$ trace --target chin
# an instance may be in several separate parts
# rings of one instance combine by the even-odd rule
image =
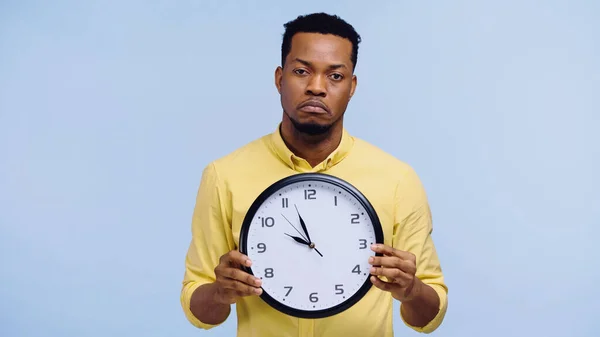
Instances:
[[[327,133],[331,128],[333,124],[327,123],[319,123],[311,121],[298,121],[294,119],[290,119],[295,129],[301,133],[309,135],[321,135]]]

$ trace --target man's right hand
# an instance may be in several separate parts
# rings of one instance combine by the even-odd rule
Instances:
[[[240,269],[241,266],[251,267],[251,262],[248,257],[236,250],[233,250],[221,256],[218,266],[214,270],[216,277],[216,281],[212,284],[215,290],[214,295],[214,301],[221,304],[234,304],[239,298],[247,296],[258,295],[262,293],[261,285],[263,281]]]

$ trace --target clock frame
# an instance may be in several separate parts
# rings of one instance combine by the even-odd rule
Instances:
[[[263,192],[259,194],[247,211],[240,230],[239,247],[240,252],[248,256],[248,237],[251,224],[257,212],[265,201],[280,190],[290,185],[303,182],[312,182],[329,184],[343,190],[361,204],[372,225],[375,238],[375,243],[383,243],[384,236],[381,224],[377,214],[374,208],[365,195],[350,183],[340,178],[328,174],[320,173],[298,173],[281,179],[268,186]],[[372,286],[370,279],[371,274],[367,272],[361,287],[353,294],[340,303],[328,308],[315,310],[305,310],[289,306],[272,297],[265,289],[260,296],[262,300],[272,307],[281,312],[288,315],[301,318],[322,318],[338,314],[353,306],[365,296]],[[251,267],[242,266],[241,269],[250,274],[255,275]],[[382,254],[374,252],[373,256],[381,256]]]

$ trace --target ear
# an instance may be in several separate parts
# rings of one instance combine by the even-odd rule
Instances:
[[[283,70],[281,66],[278,66],[275,71],[275,84],[279,93],[280,95],[281,93],[281,88],[282,84]]]
[[[357,83],[357,76],[355,75],[353,75],[351,87],[350,92],[350,97],[351,99],[354,94],[356,89]]]

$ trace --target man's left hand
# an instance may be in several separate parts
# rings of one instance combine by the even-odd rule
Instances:
[[[420,293],[423,283],[415,276],[416,272],[416,258],[414,254],[381,244],[374,244],[371,248],[374,252],[383,254],[383,256],[374,256],[369,258],[369,263],[373,266],[370,272],[372,276],[370,278],[373,285],[382,290],[390,292],[394,298],[402,302],[410,301]],[[381,280],[379,276],[384,276],[388,281]]]

